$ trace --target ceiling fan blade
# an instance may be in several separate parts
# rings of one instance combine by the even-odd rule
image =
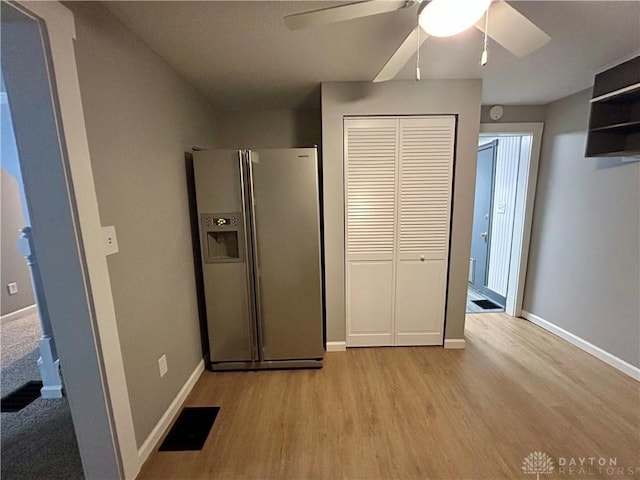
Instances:
[[[489,13],[489,23],[488,36],[515,55],[519,57],[523,57],[543,46],[550,40],[550,37],[542,30],[514,8],[502,0],[496,0],[491,3]],[[475,25],[480,31],[484,32],[485,26],[484,15]]]
[[[387,62],[374,79],[373,82],[380,82],[392,80],[406,64],[412,56],[416,54],[418,38],[418,33],[420,36],[420,44],[421,46],[429,35],[425,32],[418,26],[410,33]]]
[[[292,30],[322,25],[394,11],[403,8],[408,5],[407,0],[371,0],[333,7],[286,16],[284,20],[288,28]]]

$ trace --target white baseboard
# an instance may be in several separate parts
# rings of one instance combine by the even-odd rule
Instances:
[[[0,324],[4,324],[9,322],[15,320],[37,313],[37,305],[36,304],[29,306],[8,314],[0,316]]]
[[[640,381],[640,368],[634,366],[606,351],[601,348],[594,345],[570,332],[559,327],[551,323],[532,313],[522,310],[521,316],[542,328],[558,336],[584,351],[596,357],[606,363],[636,380]]]
[[[327,342],[326,347],[326,351],[329,352],[339,352],[346,351],[346,341],[338,341],[334,342]]]
[[[196,367],[188,379],[169,406],[161,418],[142,445],[138,450],[138,454],[139,462],[141,467],[152,452],[164,433],[171,423],[204,370],[204,360],[201,360]]]
[[[444,348],[447,349],[463,349],[467,346],[466,345],[465,339],[445,339],[444,342]]]

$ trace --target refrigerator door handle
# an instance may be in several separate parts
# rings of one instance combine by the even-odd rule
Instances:
[[[255,207],[254,184],[252,152],[247,149],[248,176],[251,232],[252,240],[252,261],[254,273],[254,288],[255,310],[256,327],[259,359],[263,360],[264,343],[263,334],[261,309],[260,290],[260,268],[258,250],[258,244]]]
[[[246,167],[248,158],[248,153],[242,150],[238,150],[241,191],[242,217],[243,218],[245,234],[244,245],[244,254],[246,269],[246,276],[248,296],[249,300],[248,303],[250,323],[249,325],[251,344],[251,353],[252,361],[258,361],[260,356],[258,352],[258,340],[254,333],[256,330],[256,318],[253,298],[255,298],[254,285],[252,280],[255,267],[253,261],[253,252],[248,248],[251,241],[248,236],[252,235],[250,206],[249,199],[250,191],[248,185],[250,185],[250,181],[248,177],[249,172]]]

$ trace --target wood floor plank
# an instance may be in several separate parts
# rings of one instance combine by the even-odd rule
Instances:
[[[185,404],[189,406],[220,405],[220,412],[202,452],[153,452],[139,475],[140,479],[487,479],[533,478],[520,470],[524,457],[534,451],[543,451],[553,457],[614,457],[625,470],[621,476],[592,471],[587,476],[554,474],[544,478],[640,478],[640,383],[527,321],[499,313],[467,315],[466,350],[447,350],[437,347],[363,348],[327,354],[323,370],[204,373]]]

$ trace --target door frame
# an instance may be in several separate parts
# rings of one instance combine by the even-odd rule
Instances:
[[[536,188],[541,146],[544,123],[540,122],[533,123],[480,123],[480,137],[485,136],[495,137],[521,135],[531,135],[532,139],[529,159],[527,168],[519,170],[515,204],[517,209],[514,218],[514,233],[511,246],[511,258],[509,266],[509,277],[507,290],[505,310],[507,314],[518,318],[522,311],[526,278]]]
[[[95,187],[91,165],[73,42],[76,38],[74,18],[71,11],[58,2],[14,1],[7,4],[40,23],[42,35],[49,48],[49,74],[53,96],[57,101],[59,151],[60,162],[51,162],[50,168],[31,168],[31,178],[40,179],[38,183],[46,185],[51,172],[62,173],[68,194],[68,203],[46,206],[47,210],[71,212],[73,232],[65,231],[66,236],[73,235],[75,241],[59,246],[59,255],[38,257],[43,277],[43,289],[48,298],[62,299],[58,303],[73,299],[88,306],[87,326],[80,333],[77,328],[79,318],[74,322],[57,321],[54,314],[51,319],[62,365],[72,365],[65,370],[65,382],[84,471],[87,478],[103,478],[106,470],[118,472],[118,478],[134,479],[140,469],[140,465],[121,351]],[[79,280],[84,287],[78,288],[78,282],[59,282],[46,281],[44,271],[54,271],[59,265],[59,257],[72,258],[74,254],[80,265]],[[34,230],[38,227],[39,217],[43,217],[43,203],[30,207],[42,214],[30,216]],[[105,412],[98,423],[97,412]],[[38,126],[33,124],[34,134]]]

